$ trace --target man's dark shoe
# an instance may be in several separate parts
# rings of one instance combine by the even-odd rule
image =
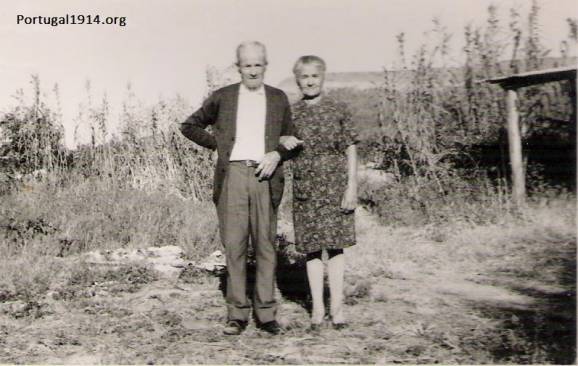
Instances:
[[[280,334],[282,330],[277,321],[273,320],[265,323],[260,324],[259,328],[271,334],[276,335]]]
[[[311,323],[309,328],[308,331],[310,333],[318,334],[321,331],[323,323]]]
[[[239,320],[229,320],[225,326],[224,331],[223,331],[225,335],[238,335],[242,333],[245,329],[247,325],[247,323]]]
[[[343,322],[338,322],[340,323],[332,323],[333,328],[336,330],[342,330],[348,327],[348,324]]]

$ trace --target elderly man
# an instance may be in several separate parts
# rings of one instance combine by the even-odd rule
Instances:
[[[264,84],[264,76],[267,65],[266,48],[260,42],[245,42],[237,47],[237,65],[242,81],[215,91],[180,127],[182,133],[195,143],[218,152],[214,181],[213,199],[217,209],[221,239],[225,248],[228,273],[226,295],[228,318],[224,333],[230,335],[239,335],[246,327],[249,319],[251,306],[246,294],[247,244],[250,236],[256,256],[256,282],[253,297],[253,305],[257,326],[273,335],[281,331],[275,317],[277,306],[274,293],[276,258],[274,242],[276,234],[276,212],[282,196],[284,182],[282,161],[290,158],[293,153],[285,147],[295,145],[295,139],[284,137],[284,145],[280,144],[280,136],[293,136],[293,127],[288,99],[283,91]],[[204,129],[209,125],[213,125],[213,135]]]

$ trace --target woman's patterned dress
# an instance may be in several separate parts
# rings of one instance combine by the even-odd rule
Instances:
[[[321,100],[316,105],[308,105],[302,100],[293,105],[293,117],[297,137],[304,141],[303,149],[293,161],[293,209],[296,247],[300,252],[310,253],[326,249],[341,249],[355,244],[355,236],[354,215],[341,213],[341,203],[347,187],[348,173],[346,148],[357,142],[357,137],[347,105],[323,95]]]

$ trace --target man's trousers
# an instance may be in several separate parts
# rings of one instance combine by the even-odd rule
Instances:
[[[275,300],[275,284],[276,252],[274,243],[276,234],[276,211],[272,206],[269,184],[267,180],[259,181],[255,174],[255,167],[249,166],[243,162],[230,162],[228,173],[224,179],[223,186],[217,205],[221,240],[225,248],[228,275],[227,280],[226,298],[229,320],[249,321],[251,306],[247,297],[247,256],[248,242],[250,237],[256,259],[256,279],[253,297],[253,308],[258,322],[263,323],[275,320],[277,304]]]

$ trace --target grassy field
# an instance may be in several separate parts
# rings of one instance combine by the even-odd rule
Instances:
[[[358,245],[347,251],[346,302],[351,327],[339,332],[328,328],[315,335],[308,332],[307,283],[303,267],[281,259],[278,277],[279,319],[287,330],[284,335],[271,337],[250,326],[243,338],[222,336],[225,311],[221,278],[200,272],[184,272],[178,280],[166,280],[150,268],[139,264],[105,267],[85,263],[81,253],[98,248],[140,248],[170,244],[181,246],[190,260],[198,260],[218,248],[213,207],[164,194],[107,189],[105,185],[89,181],[65,190],[53,191],[41,182],[1,198],[3,243],[10,248],[0,267],[0,363],[9,363],[335,363],[573,363],[575,358],[575,208],[573,196],[536,200],[524,210],[505,215],[496,223],[476,224],[458,220],[445,224],[416,227],[384,225],[382,219],[362,208],[356,213]],[[290,207],[284,206],[282,217],[287,218]]]

